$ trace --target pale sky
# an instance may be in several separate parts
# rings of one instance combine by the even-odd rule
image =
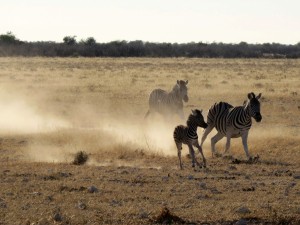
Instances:
[[[64,36],[77,36],[77,41],[93,36],[97,42],[108,42],[118,40],[132,41],[137,40],[156,42],[186,43],[191,42],[213,42],[236,43],[243,41],[250,43],[270,43],[275,42],[285,44],[295,44],[300,42],[300,0],[97,0],[0,0],[0,35],[10,31],[23,41],[49,41],[62,42]]]

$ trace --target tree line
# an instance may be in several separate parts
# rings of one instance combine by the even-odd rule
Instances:
[[[21,56],[30,57],[34,56],[55,57],[142,57],[194,57],[217,58],[300,58],[300,42],[294,45],[288,45],[277,43],[249,44],[245,42],[241,42],[237,44],[219,43],[211,43],[195,42],[179,44],[177,43],[156,43],[140,41],[114,41],[106,43],[97,43],[93,37],[90,37],[85,40],[77,41],[75,36],[67,36],[63,38],[63,42],[60,43],[48,41],[28,42],[17,39],[15,35],[10,32],[6,32],[8,33],[0,35],[0,56]]]

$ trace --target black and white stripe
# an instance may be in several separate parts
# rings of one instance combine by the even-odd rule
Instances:
[[[203,134],[201,142],[201,147],[210,131],[215,127],[218,132],[211,140],[211,147],[213,155],[217,155],[218,154],[215,148],[215,144],[225,136],[227,138],[225,151],[226,154],[230,147],[230,139],[233,138],[242,137],[242,141],[245,153],[248,159],[250,159],[247,142],[248,134],[252,124],[251,118],[253,117],[257,122],[261,121],[262,117],[260,113],[260,102],[258,101],[261,96],[261,92],[257,97],[253,92],[248,94],[248,99],[243,106],[239,106],[235,107],[225,102],[220,102],[213,105],[210,109],[208,113],[207,120],[208,126]]]
[[[164,90],[160,89],[156,89],[151,92],[149,99],[149,109],[145,116],[145,119],[151,112],[156,112],[165,116],[173,113],[178,114],[183,120],[184,118],[183,107],[183,101],[188,102],[187,86],[188,82],[189,81],[177,80],[177,82],[173,88],[172,91],[168,92]]]
[[[182,163],[181,156],[182,144],[186,144],[189,148],[189,152],[192,158],[192,165],[194,167],[196,161],[197,165],[201,166],[198,162],[195,157],[195,153],[193,147],[194,146],[198,149],[202,156],[203,160],[204,167],[206,167],[206,160],[203,154],[201,146],[199,145],[197,131],[197,127],[207,128],[207,124],[205,122],[202,113],[202,109],[201,111],[196,109],[197,110],[192,110],[192,112],[189,116],[187,122],[187,126],[180,125],[176,127],[173,133],[174,140],[177,147],[180,167],[182,170]]]

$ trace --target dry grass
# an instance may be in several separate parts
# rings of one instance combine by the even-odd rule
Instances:
[[[252,224],[298,224],[300,220],[300,148],[299,120],[300,104],[300,60],[232,59],[139,59],[35,58],[0,58],[0,188],[0,224],[150,224],[164,222],[161,218],[166,214],[171,222],[199,224],[203,223],[218,224],[231,224],[237,221]],[[258,163],[248,164],[244,162],[245,156],[240,139],[233,139],[231,153],[239,160],[233,161],[228,158],[211,158],[208,137],[204,151],[208,161],[207,170],[193,171],[189,158],[184,158],[184,171],[179,171],[176,149],[172,139],[172,131],[177,123],[184,123],[177,118],[166,123],[161,117],[156,116],[147,121],[142,120],[148,108],[148,94],[155,88],[171,89],[177,79],[189,79],[189,101],[185,106],[186,115],[194,108],[204,109],[204,115],[214,102],[227,101],[234,105],[241,105],[249,92],[262,93],[262,123],[253,125],[249,138],[250,154],[260,156]],[[81,151],[87,153],[89,158],[86,164],[81,166],[71,165],[75,154]],[[216,146],[222,151],[224,140]]]

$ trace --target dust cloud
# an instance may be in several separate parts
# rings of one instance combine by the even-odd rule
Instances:
[[[41,162],[70,162],[77,151],[83,150],[88,153],[97,154],[102,151],[111,152],[111,155],[118,151],[130,151],[141,150],[146,153],[168,156],[175,156],[177,153],[173,138],[174,122],[170,123],[165,121],[159,114],[145,120],[143,114],[133,115],[129,108],[119,110],[123,113],[112,115],[110,106],[98,108],[84,104],[73,105],[67,116],[58,117],[57,114],[58,109],[53,108],[53,111],[46,112],[42,110],[43,104],[33,101],[28,97],[20,95],[0,92],[0,133],[3,135],[7,134],[12,135],[27,135],[32,139],[28,143],[24,151],[27,155],[26,160]],[[125,164],[118,161],[118,165]]]
[[[1,93],[0,98],[0,133],[7,133],[15,134],[24,133],[26,134],[31,133],[36,133],[48,131],[55,130],[59,128],[65,128],[70,126],[68,122],[50,115],[43,115],[39,113],[36,107],[32,105],[22,97],[16,95],[12,95],[6,94]]]
[[[141,151],[147,154],[151,154],[165,156],[177,156],[177,151],[173,139],[173,131],[174,127],[164,123],[153,120],[149,121],[139,120],[132,120],[116,118],[106,118],[94,123],[90,122],[94,126],[77,126],[72,125],[67,129],[60,129],[49,134],[52,137],[46,137],[36,140],[27,147],[28,156],[30,160],[42,162],[71,162],[75,153],[82,150],[91,155],[89,165],[96,165],[100,166],[109,165],[143,167],[144,163],[130,160],[138,160],[138,156],[135,156],[135,151]],[[101,155],[98,161],[92,158],[97,155]],[[125,155],[125,159],[117,161],[121,155]],[[127,159],[132,162],[126,162]],[[89,115],[92,113],[89,110]],[[90,120],[94,119],[90,117]]]
[[[158,120],[152,120],[148,121],[138,120],[131,121],[127,120],[120,120],[110,119],[106,121],[103,121],[101,131],[111,135],[113,140],[110,141],[120,144],[129,144],[134,145],[139,148],[155,153],[167,155],[174,155],[176,152],[174,148],[175,147],[173,139],[173,131],[174,127],[164,123],[163,118],[159,118]]]
[[[139,150],[151,154],[155,154],[165,156],[177,156],[177,150],[173,138],[173,130],[176,125],[186,123],[178,118],[167,120],[160,115],[153,115],[144,120],[144,111],[137,112],[128,107],[118,106],[118,110],[113,106],[106,103],[101,105],[101,107],[89,105],[85,103],[79,103],[72,106],[67,116],[57,116],[58,109],[53,108],[53,112],[45,112],[39,109],[40,103],[31,101],[23,96],[5,94],[0,92],[0,134],[22,134],[31,135],[32,140],[29,141],[24,152],[27,154],[26,160],[41,162],[71,162],[75,153],[82,150],[92,155],[90,159],[90,165],[124,165],[128,166],[141,167],[145,164],[137,161],[133,162],[128,162],[116,159],[113,161],[108,160],[123,152],[128,152],[129,158],[134,151]],[[292,135],[299,135],[297,131],[289,128],[277,127],[273,126],[269,127],[254,123],[249,135],[249,143],[261,139],[267,140],[271,138]],[[210,155],[210,139],[216,132],[212,131],[207,138],[204,144],[203,149],[205,155]],[[224,139],[218,143],[219,150],[223,149]],[[199,142],[204,129],[198,128]],[[233,147],[236,143],[241,147],[240,140],[233,141]],[[94,155],[102,155],[99,160],[93,159]],[[185,145],[183,148],[183,154],[188,152]]]

